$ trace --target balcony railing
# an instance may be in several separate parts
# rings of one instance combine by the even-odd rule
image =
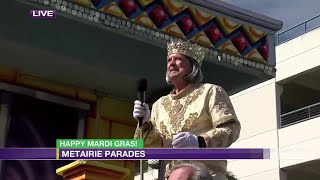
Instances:
[[[279,45],[288,41],[292,39],[302,35],[319,27],[320,27],[320,15],[317,16],[306,21],[285,31],[278,34],[277,37],[277,45]]]
[[[281,128],[285,127],[302,122],[313,118],[320,117],[320,103],[317,103],[294,111],[281,115],[281,121],[280,126]]]

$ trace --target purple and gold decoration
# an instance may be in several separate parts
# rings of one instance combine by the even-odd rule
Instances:
[[[251,26],[244,26],[229,19],[220,17],[210,13],[205,12],[196,8],[186,6],[182,1],[174,0],[140,0],[136,1],[132,0],[117,0],[113,1],[103,0],[91,0],[91,3],[78,2],[81,4],[88,4],[87,7],[91,7],[91,4],[104,13],[130,20],[147,28],[160,30],[172,36],[190,40],[202,46],[210,48],[214,48],[229,52],[235,55],[240,55],[254,61],[262,63],[267,63],[268,59],[268,46],[266,42],[266,33]]]

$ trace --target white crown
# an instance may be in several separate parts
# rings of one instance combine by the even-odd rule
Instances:
[[[203,60],[204,60],[206,54],[204,48],[196,44],[192,44],[191,42],[187,41],[183,41],[180,39],[179,39],[175,41],[173,40],[169,43],[167,43],[167,45],[168,55],[176,53],[182,54],[190,57],[194,59],[201,65]]]

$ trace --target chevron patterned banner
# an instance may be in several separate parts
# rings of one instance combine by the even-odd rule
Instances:
[[[118,17],[141,25],[148,28],[158,30],[175,37],[186,39],[205,47],[209,48],[213,48],[263,64],[268,64],[269,47],[267,41],[267,33],[264,32],[254,27],[239,24],[229,19],[221,17],[215,15],[193,7],[189,7],[180,0],[73,0],[73,2],[84,7],[94,9],[106,14]]]

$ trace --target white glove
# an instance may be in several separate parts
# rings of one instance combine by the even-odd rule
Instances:
[[[199,147],[198,137],[195,135],[188,132],[182,132],[175,135],[173,136],[172,145],[174,148],[179,147]]]
[[[138,118],[143,117],[143,122],[141,123],[144,123],[150,121],[150,110],[148,104],[144,103],[142,107],[142,103],[138,100],[137,99],[134,103],[133,116],[138,122],[139,120],[140,119]]]

